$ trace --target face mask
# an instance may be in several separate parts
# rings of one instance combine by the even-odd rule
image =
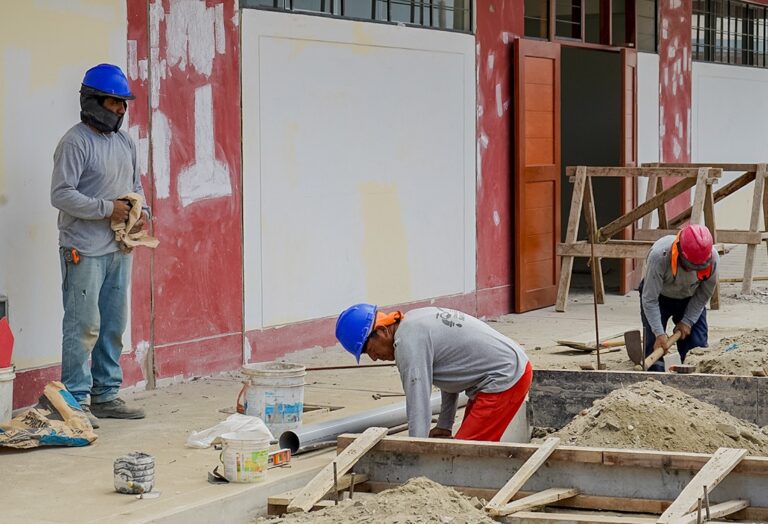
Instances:
[[[105,133],[112,132],[116,132],[120,129],[123,119],[123,115],[119,115],[103,107],[98,99],[104,95],[97,95],[95,90],[84,86],[81,91],[80,101],[81,109],[80,115],[82,122],[92,126],[99,131]]]

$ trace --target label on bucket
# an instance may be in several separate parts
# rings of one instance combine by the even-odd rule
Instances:
[[[296,428],[300,426],[303,413],[303,387],[296,387],[273,389],[250,385],[247,389],[245,396],[245,414],[261,418],[273,433],[277,427],[283,430]]]
[[[268,463],[268,449],[263,449],[254,451],[242,450],[236,450],[228,447],[223,453],[223,460],[225,476],[230,482],[257,482],[265,480]]]

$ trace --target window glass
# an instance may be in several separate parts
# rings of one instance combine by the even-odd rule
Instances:
[[[636,46],[638,50],[648,52],[657,52],[657,0],[636,0],[636,27],[637,39]]]
[[[766,16],[768,11],[765,7],[736,0],[693,0],[692,35],[693,60],[750,66],[764,67],[768,66],[766,55],[768,51],[766,44]]]
[[[577,39],[581,40],[582,36],[582,26],[581,22],[582,16],[581,0],[555,0],[555,32],[557,37]]]

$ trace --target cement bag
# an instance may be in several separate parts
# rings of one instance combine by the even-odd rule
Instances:
[[[97,437],[87,417],[77,402],[60,382],[54,381],[47,384],[37,406],[22,413],[8,423],[0,424],[0,446],[22,449],[34,448],[42,446],[85,446],[95,441]]]
[[[243,432],[252,432],[261,435],[270,441],[274,440],[273,435],[267,427],[263,420],[257,417],[239,414],[233,414],[226,419],[215,426],[199,432],[192,432],[189,436],[186,443],[187,447],[202,449],[210,447],[211,445],[220,443],[220,436],[226,433]]]

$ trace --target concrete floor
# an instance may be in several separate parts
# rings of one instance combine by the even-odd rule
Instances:
[[[83,448],[54,448],[25,451],[1,450],[0,523],[77,523],[88,522],[147,523],[247,522],[247,515],[265,508],[267,496],[304,485],[330,459],[333,450],[296,457],[290,468],[270,470],[266,483],[251,485],[212,485],[206,482],[207,473],[218,463],[218,452],[212,449],[200,450],[185,448],[184,443],[190,431],[205,429],[226,418],[234,405],[241,384],[236,373],[193,380],[154,391],[130,393],[124,395],[146,408],[148,417],[140,421],[103,420],[94,445]],[[560,367],[577,368],[579,363],[592,357],[555,347],[554,340],[564,338],[587,341],[594,338],[593,307],[590,294],[578,290],[572,293],[567,313],[557,313],[551,308],[520,315],[508,315],[491,321],[491,325],[525,345],[535,367]],[[402,393],[398,375],[394,368],[367,370],[360,369],[308,373],[305,394],[305,403],[327,407],[306,413],[303,420],[307,424],[403,400],[398,397],[371,398],[373,393]],[[132,496],[116,494],[113,489],[112,464],[116,457],[136,450],[153,454],[156,460],[156,489],[162,493],[159,498],[138,500]],[[721,310],[710,314],[713,339],[740,333],[748,329],[768,327],[768,306],[736,300],[725,300]],[[601,333],[608,335],[639,327],[637,292],[625,297],[610,295],[599,309]],[[297,352],[284,359],[309,365],[352,364],[354,359],[338,347],[325,349],[315,348]],[[627,360],[623,353],[616,353],[616,362]]]

